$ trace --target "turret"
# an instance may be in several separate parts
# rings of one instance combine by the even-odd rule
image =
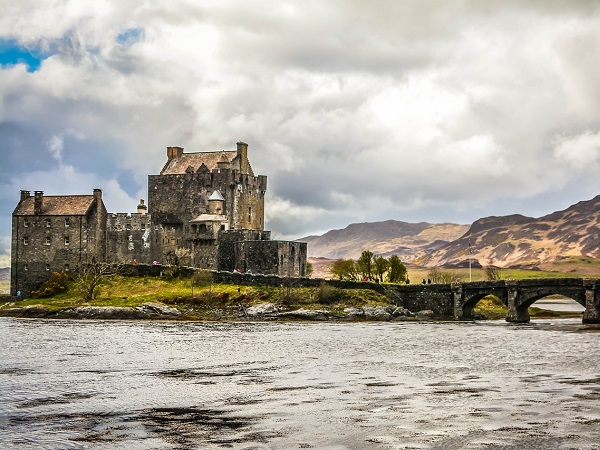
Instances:
[[[137,213],[140,214],[147,214],[147,207],[144,203],[144,199],[140,199],[140,204],[138,204],[137,209]]]

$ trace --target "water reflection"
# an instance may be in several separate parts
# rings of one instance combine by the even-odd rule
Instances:
[[[598,328],[582,325],[579,319],[534,321],[530,324],[509,324],[503,321],[468,323],[174,323],[17,320],[0,318],[0,334],[3,338],[0,366],[0,448],[99,449],[202,448],[277,449],[304,448],[337,449],[499,449],[600,448],[600,364],[597,353],[600,336]]]

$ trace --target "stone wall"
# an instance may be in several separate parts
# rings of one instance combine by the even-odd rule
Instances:
[[[152,252],[152,247],[160,234],[153,229],[150,218],[147,214],[140,214],[114,213],[108,215],[106,227],[107,231],[107,262],[112,263],[131,263],[134,259],[141,263],[151,264],[154,259]]]

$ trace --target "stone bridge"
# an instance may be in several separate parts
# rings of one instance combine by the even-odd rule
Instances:
[[[508,309],[507,322],[528,322],[530,318],[528,308],[536,301],[550,295],[560,295],[574,300],[585,307],[583,318],[583,323],[600,323],[600,280],[584,278],[546,278],[540,279],[506,280],[497,281],[405,286],[401,285],[390,287],[401,300],[402,305],[410,310],[429,309],[441,316],[451,316],[458,320],[468,320],[473,318],[473,309],[480,300],[489,295],[493,295],[501,300]]]

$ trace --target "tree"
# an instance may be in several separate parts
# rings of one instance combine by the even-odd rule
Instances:
[[[448,271],[444,271],[437,268],[433,268],[428,273],[428,277],[433,283],[438,284],[448,284],[457,282],[461,282],[463,280],[463,276],[459,274]]]
[[[311,277],[313,273],[314,268],[311,262],[307,261],[306,264],[306,275],[307,277]]]
[[[501,268],[496,266],[491,265],[486,267],[485,268],[485,274],[486,280],[491,281],[501,280],[502,278],[502,270]]]
[[[371,279],[373,272],[373,257],[374,255],[372,251],[364,250],[361,255],[357,261],[358,270],[361,274],[364,279]]]
[[[166,266],[166,270],[168,275],[174,277],[178,275],[182,267],[188,264],[191,258],[191,250],[183,247],[179,247],[174,250],[172,250],[166,253],[164,259]]]
[[[375,270],[375,272],[380,282],[383,282],[383,276],[390,266],[390,264],[389,260],[381,256],[377,256],[373,258],[373,259]]]
[[[388,273],[388,281],[392,283],[398,283],[405,282],[407,277],[407,270],[405,266],[397,255],[391,255],[389,262],[390,265]]]
[[[111,277],[122,272],[122,266],[118,265],[113,265],[106,263],[94,263],[96,262],[79,265],[74,272],[73,279],[70,288],[81,294],[85,301],[90,301],[94,298],[96,289],[107,281]]]
[[[330,271],[333,275],[341,279],[348,278],[346,279],[356,280],[358,273],[355,262],[351,259],[337,259],[332,265]]]
[[[203,287],[208,286],[210,292],[212,292],[213,276],[212,272],[208,270],[196,270],[192,275],[190,279],[190,284],[192,293],[192,297],[194,297],[194,287]]]

